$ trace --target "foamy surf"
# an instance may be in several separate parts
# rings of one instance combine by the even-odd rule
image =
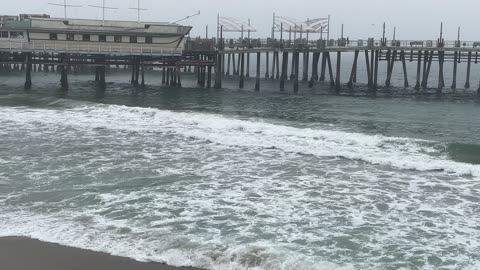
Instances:
[[[130,107],[111,105],[96,105],[94,106],[82,106],[64,110],[17,108],[2,108],[0,116],[3,121],[13,121],[23,125],[42,124],[54,126],[68,126],[83,129],[92,129],[101,128],[113,130],[149,133],[157,133],[174,134],[185,137],[214,143],[228,147],[245,147],[271,149],[277,149],[281,151],[321,157],[336,157],[362,161],[376,165],[389,166],[399,169],[439,172],[458,175],[480,177],[480,166],[452,161],[430,142],[411,138],[388,137],[380,135],[371,135],[334,130],[306,128],[302,128],[253,120],[243,120],[216,115],[187,112],[174,112],[150,108]]]
[[[190,242],[188,238],[181,239],[166,235],[158,236],[153,230],[150,235],[141,228],[133,230],[131,234],[117,234],[122,227],[107,221],[99,224],[88,225],[71,222],[70,218],[77,214],[65,212],[55,217],[48,215],[40,215],[25,211],[12,214],[0,213],[0,236],[17,236],[26,237],[73,247],[108,253],[112,255],[132,258],[144,262],[157,262],[179,267],[188,266],[211,270],[354,270],[353,265],[341,265],[325,261],[319,261],[303,254],[297,253],[290,250],[272,246],[267,243],[260,243],[253,245],[226,246],[220,250],[212,243],[200,245],[194,241]],[[64,219],[61,215],[67,215],[69,219]],[[182,243],[185,247],[177,247]],[[76,218],[82,218],[80,213]]]

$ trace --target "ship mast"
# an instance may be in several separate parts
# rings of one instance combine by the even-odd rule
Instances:
[[[135,8],[131,8],[129,9],[136,10],[137,10],[137,16],[138,22],[140,25],[140,15],[141,11],[144,11],[148,9],[145,9],[141,8],[140,1],[141,0],[137,0],[137,7]]]
[[[105,10],[108,9],[112,10],[117,9],[119,8],[111,7],[107,7],[106,4],[106,0],[103,0],[103,4],[102,6],[90,5],[89,5],[90,7],[102,9],[102,25],[106,24],[105,23]]]
[[[67,20],[67,8],[70,7],[82,7],[79,5],[71,5],[67,4],[67,0],[63,0],[63,4],[51,3],[48,4],[51,5],[64,7],[64,19]]]

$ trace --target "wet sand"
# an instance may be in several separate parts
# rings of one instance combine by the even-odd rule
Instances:
[[[61,246],[56,244],[47,243],[27,238],[17,237],[5,237],[0,239],[0,269],[11,270],[109,270],[201,270],[193,268],[178,268],[156,263],[146,263],[138,262],[128,258],[118,257],[103,253]]]

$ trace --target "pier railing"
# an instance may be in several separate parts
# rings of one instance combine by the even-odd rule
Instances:
[[[209,48],[212,50],[215,48],[222,51],[235,50],[262,49],[287,49],[310,50],[320,50],[330,48],[342,48],[354,50],[356,48],[393,48],[397,47],[417,49],[423,48],[428,49],[436,49],[440,48],[453,49],[476,49],[480,50],[480,41],[458,41],[420,40],[378,40],[371,38],[363,40],[361,39],[352,40],[348,39],[326,40],[312,40],[302,39],[290,40],[266,39],[243,39],[224,39],[218,42],[214,39],[204,40],[191,40],[186,44],[195,44],[186,47],[196,48],[200,43],[202,48]]]
[[[182,48],[176,49],[159,47],[154,45],[133,43],[131,44],[110,44],[106,43],[92,44],[88,43],[84,44],[71,44],[67,42],[61,42],[47,41],[43,42],[35,41],[30,42],[9,40],[7,41],[0,41],[0,51],[17,52],[34,52],[57,53],[77,53],[100,54],[125,55],[149,55],[172,56],[181,56],[183,52]]]

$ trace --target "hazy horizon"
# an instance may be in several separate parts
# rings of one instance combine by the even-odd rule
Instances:
[[[142,21],[149,21],[172,22],[201,11],[201,15],[181,22],[193,26],[192,36],[205,36],[205,26],[209,25],[209,36],[215,36],[215,31],[217,14],[224,16],[234,17],[244,21],[251,20],[253,26],[258,29],[258,33],[252,33],[252,37],[265,37],[270,36],[274,11],[277,15],[292,17],[301,20],[331,16],[331,37],[335,38],[340,35],[342,22],[345,26],[345,35],[352,39],[372,37],[379,38],[382,33],[382,23],[387,22],[387,35],[391,40],[393,33],[393,26],[397,27],[397,39],[415,39],[434,40],[439,36],[440,22],[444,22],[444,37],[448,40],[456,39],[458,26],[462,27],[462,39],[471,41],[480,40],[480,34],[476,34],[475,24],[471,20],[476,17],[476,9],[480,4],[467,0],[450,1],[424,0],[420,3],[413,0],[404,0],[400,6],[399,1],[385,0],[343,0],[319,2],[312,0],[303,0],[297,1],[294,9],[291,2],[267,0],[263,1],[246,0],[239,2],[212,0],[208,1],[188,0],[179,0],[174,2],[143,0],[141,6],[149,10],[142,12]],[[63,8],[50,5],[47,2],[62,3],[60,0],[19,0],[14,3],[8,3],[3,6],[2,13],[12,15],[23,13],[44,13],[56,17],[63,17]],[[107,1],[107,5],[119,8],[118,10],[107,10],[105,19],[122,20],[137,20],[137,12],[128,8],[136,7],[137,0]],[[78,18],[102,19],[102,10],[89,7],[87,5],[101,5],[102,0],[73,0],[67,2],[72,5],[83,5],[83,7],[69,9],[69,17]],[[473,8],[464,8],[469,5]],[[229,34],[235,36],[238,34]]]

